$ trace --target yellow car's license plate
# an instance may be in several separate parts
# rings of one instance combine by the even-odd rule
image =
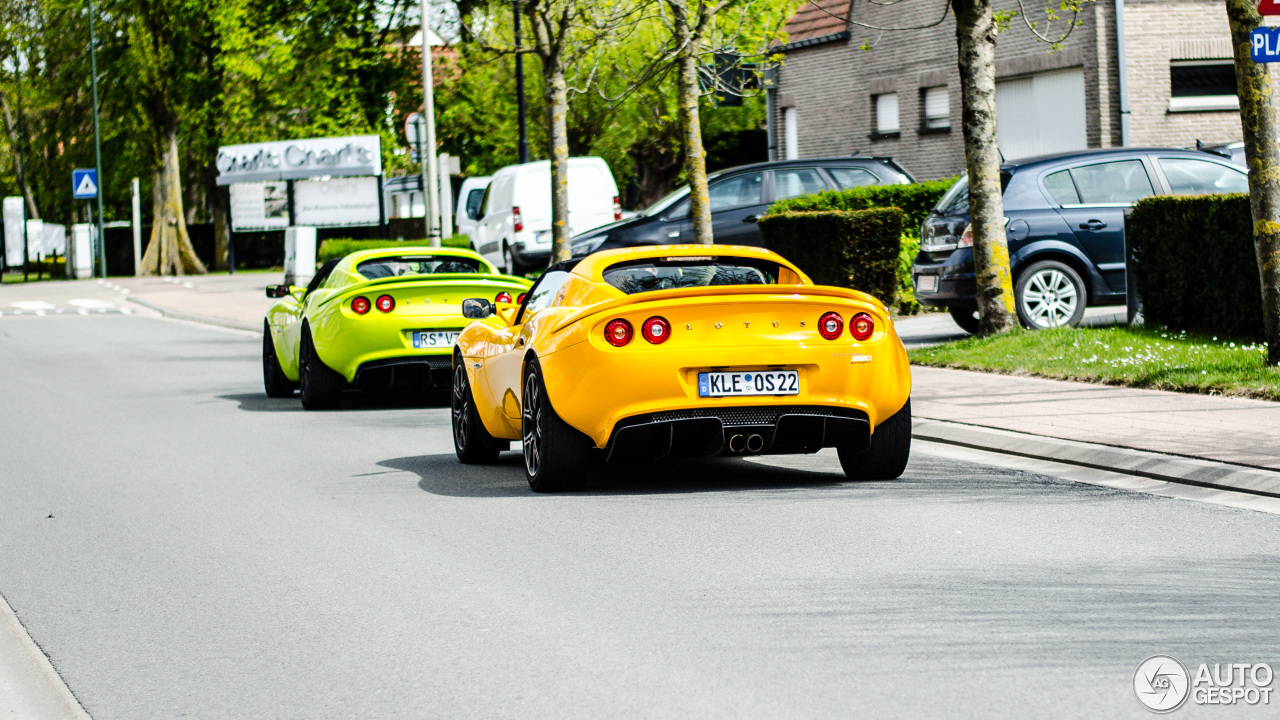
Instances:
[[[704,372],[698,374],[698,382],[699,396],[706,397],[776,395],[799,395],[798,380],[798,370],[774,370],[769,371],[723,372]]]
[[[416,331],[412,333],[413,348],[420,349],[441,348],[454,346],[460,334],[460,331]]]

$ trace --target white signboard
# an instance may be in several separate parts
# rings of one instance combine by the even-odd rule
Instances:
[[[331,138],[315,138],[228,146],[220,148],[216,162],[219,172],[217,185],[328,176],[337,177],[380,175],[382,171],[379,135],[365,135]]]
[[[318,227],[366,226],[380,224],[381,220],[378,181],[376,177],[351,177],[326,180],[296,181],[294,187],[295,225]]]
[[[282,181],[262,183],[238,183],[230,186],[231,213],[231,223],[233,231],[282,229],[289,225],[287,188],[287,183]]]

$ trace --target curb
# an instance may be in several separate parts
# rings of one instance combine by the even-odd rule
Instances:
[[[1280,472],[1271,471],[1207,460],[1179,457],[1145,451],[1067,440],[946,421],[916,418],[913,422],[912,436],[916,439],[1130,475],[1173,483],[1280,498]]]
[[[0,595],[0,713],[7,717],[22,718],[26,720],[92,720],[58,674],[46,656],[31,638],[6,600]]]
[[[247,323],[230,319],[213,317],[183,312],[173,311],[153,303],[130,296],[127,300],[159,313],[164,317],[174,319],[216,326],[231,329],[252,332],[261,331],[261,324]]]

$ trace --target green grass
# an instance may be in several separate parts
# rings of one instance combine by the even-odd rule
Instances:
[[[1066,329],[1032,332],[1020,330],[988,338],[971,338],[952,343],[909,351],[913,364],[1091,382],[1185,392],[1252,397],[1280,401],[1280,368],[1265,366],[1265,345],[1215,337],[1201,337],[1166,331],[1131,328]]]

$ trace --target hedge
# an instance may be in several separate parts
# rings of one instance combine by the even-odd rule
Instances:
[[[1249,196],[1243,194],[1203,196],[1153,197],[1138,201],[1126,221],[1126,239],[1134,260],[1134,273],[1146,323],[1168,328],[1243,338],[1261,338],[1264,334],[1260,278],[1252,236]]]
[[[897,273],[905,212],[895,207],[851,211],[795,212],[771,213],[760,219],[759,225],[766,246],[792,261],[816,283],[852,288],[873,294],[887,306],[894,304],[898,284]]]
[[[909,234],[916,235],[929,212],[959,178],[952,178],[911,184],[897,185],[864,186],[841,191],[826,191],[778,201],[769,208],[768,215],[788,212],[849,211],[880,207],[892,207],[901,208],[905,214],[904,227]]]
[[[371,240],[331,239],[323,241],[317,251],[317,263],[323,263],[332,259],[342,258],[351,253],[364,250],[410,246],[430,246],[430,241],[426,239],[412,240]],[[456,235],[442,241],[442,246],[465,248],[469,247],[469,238],[464,235]]]

